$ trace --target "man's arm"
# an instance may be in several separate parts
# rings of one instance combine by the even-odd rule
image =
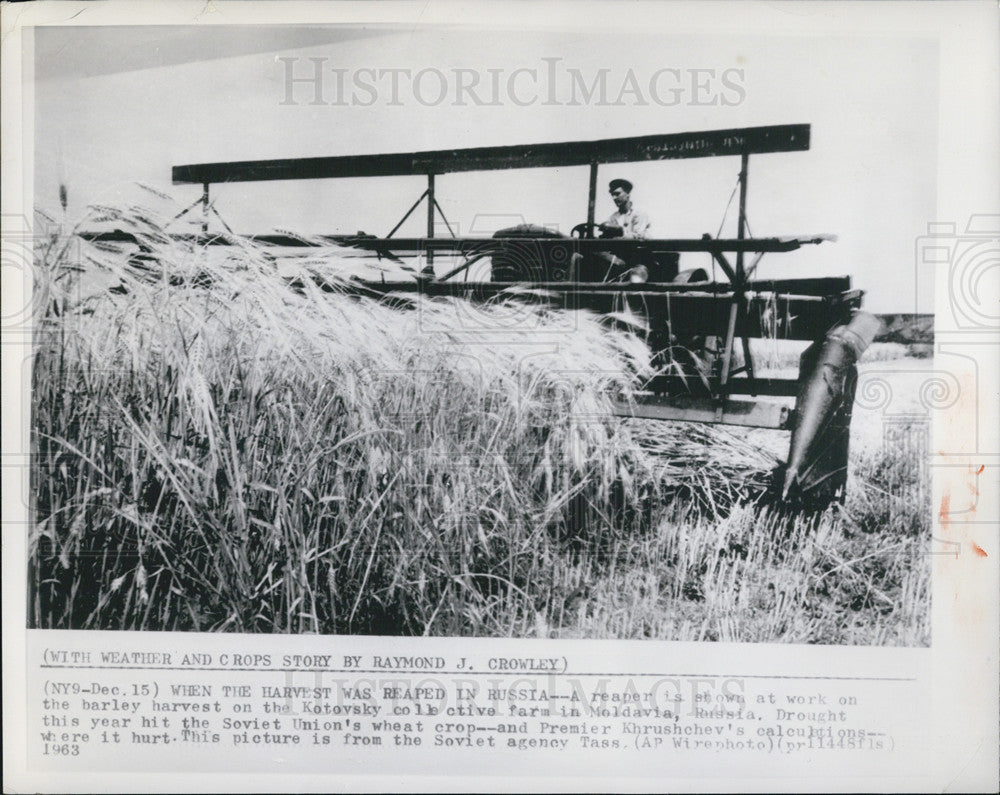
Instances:
[[[648,216],[643,213],[636,213],[633,220],[631,236],[637,239],[644,239],[647,237],[651,224]]]
[[[613,213],[605,222],[599,225],[599,229],[604,237],[628,237],[628,230],[622,227],[618,213]]]

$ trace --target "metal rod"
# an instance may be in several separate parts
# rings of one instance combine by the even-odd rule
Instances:
[[[731,270],[726,273],[731,279],[734,292],[730,309],[723,352],[723,359],[719,379],[719,402],[717,410],[717,418],[721,418],[723,412],[728,390],[727,385],[729,379],[737,319],[741,319],[744,312],[745,285],[746,281],[744,266],[744,251],[740,248],[736,253],[735,274]],[[749,154],[745,148],[741,155],[741,166],[739,178],[740,191],[737,239],[740,243],[746,238],[746,213],[747,179]],[[752,383],[752,365],[749,359],[749,345],[745,333],[742,340],[747,370]],[[725,270],[725,261],[721,254],[712,254]]]
[[[234,237],[236,237],[236,235],[228,224],[215,207],[214,204],[210,204],[210,210],[215,216],[222,224],[225,229]]]
[[[587,221],[588,226],[584,236],[590,238],[594,236],[593,231],[593,225],[595,222],[596,196],[598,165],[597,161],[590,164]]]
[[[745,150],[741,156],[741,168],[739,180],[740,184],[739,215],[738,222],[737,239],[741,241],[746,238],[746,207],[748,167],[749,155]],[[737,260],[736,269],[738,274],[742,277],[743,271],[743,251],[737,252]]]
[[[728,380],[735,334],[735,330],[739,303],[739,296],[734,295],[731,303],[724,346],[722,367],[720,373],[720,397],[725,398],[725,390]]]
[[[449,223],[439,203],[435,199],[433,203],[445,224],[452,238],[457,238]]]
[[[729,279],[731,283],[735,285],[737,281],[737,273],[723,255],[720,251],[711,251],[712,255],[716,262],[718,263]]]
[[[766,252],[758,252],[749,267],[745,268],[745,274],[749,279],[755,273],[760,261],[763,257]]]
[[[820,238],[765,238],[740,241],[729,239],[657,239],[640,241],[626,238],[590,240],[563,238],[515,238],[518,245],[529,245],[544,251],[569,245],[582,252],[606,251],[617,254],[624,252],[630,255],[639,248],[655,253],[666,252],[732,252],[741,250],[751,252],[789,252],[799,249],[802,245],[820,243]],[[309,240],[286,234],[242,234],[238,235],[248,240],[281,246],[304,247],[322,247],[328,245],[340,245],[375,251],[390,250],[399,253],[419,253],[430,247],[439,252],[500,250],[512,239],[496,238],[379,238],[371,236],[343,235],[318,235]],[[107,232],[83,230],[78,233],[83,238],[108,242],[133,242],[135,237],[122,230]],[[189,233],[171,234],[172,239],[181,240],[190,238]]]
[[[716,408],[710,399],[683,396],[673,397],[654,395],[640,395],[631,403],[619,401],[613,402],[613,412],[619,417],[675,421],[704,422],[773,429],[788,429],[792,423],[794,412],[786,406],[774,402],[739,400],[731,400],[725,408]]]
[[[728,395],[750,395],[754,389],[753,394],[774,397],[796,397],[800,388],[800,384],[797,378],[780,379],[774,378],[757,378],[752,386],[747,378],[731,378],[728,384]],[[691,389],[691,377],[659,375],[650,380],[645,388],[655,393],[683,394]]]
[[[416,209],[427,194],[426,189],[397,224],[393,228],[385,238],[391,238],[394,233],[399,229]]]
[[[449,278],[465,270],[467,266],[489,255],[478,253],[429,286],[413,281],[394,281],[381,284],[386,291],[403,292],[424,292],[437,295],[461,294],[465,290],[474,290],[477,298],[482,299],[502,294],[514,297],[524,295],[537,302],[547,297],[557,301],[566,298],[577,301],[601,297],[612,299],[618,295],[650,301],[659,300],[718,302],[732,299],[732,293],[715,293],[704,290],[685,290],[686,285],[676,285],[676,290],[655,289],[669,286],[644,284],[630,285],[614,285],[620,289],[591,289],[603,287],[600,283],[560,282],[537,283],[533,282],[449,282]],[[837,305],[828,297],[794,294],[783,296],[796,304]],[[628,287],[643,288],[633,290]]]
[[[480,253],[471,257],[439,278],[438,281],[445,282],[454,276],[466,271],[476,262],[491,255],[487,253]]]
[[[648,239],[640,241],[635,239],[621,238],[590,240],[573,239],[562,237],[517,237],[518,243],[543,248],[559,247],[573,245],[584,251],[632,252],[639,246],[653,252],[735,252],[740,250],[754,252],[788,252],[797,250],[804,245],[821,243],[821,238],[766,238],[737,240],[733,239]],[[493,247],[504,244],[505,238],[459,237],[454,239],[394,238],[390,243],[384,239],[352,236],[326,236],[349,245],[374,248],[387,247],[397,251],[423,251],[430,243],[436,251],[449,250],[465,250],[471,247]]]
[[[200,197],[180,212],[173,217],[168,224],[178,220],[203,202],[203,199]]]
[[[428,185],[426,194],[428,198],[427,229],[427,238],[434,238],[434,209],[436,204],[435,193],[435,175],[432,173],[428,173]],[[428,268],[433,265],[434,253],[433,248],[428,247],[426,251],[426,260]]]
[[[746,332],[748,325],[746,316],[747,312],[746,306],[741,300],[739,313],[740,317],[738,318],[744,330],[742,337],[742,346],[744,357],[744,368],[751,386],[751,395],[756,396],[755,381],[755,375],[751,351],[749,341],[749,337]]]
[[[203,234],[207,234],[208,226],[209,194],[209,183],[203,183],[202,204],[203,217],[202,226],[202,230]]]

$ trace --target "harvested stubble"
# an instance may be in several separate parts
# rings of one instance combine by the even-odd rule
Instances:
[[[83,265],[72,260],[70,238],[54,236],[40,253],[33,383],[33,523],[30,560],[31,624],[38,627],[273,632],[494,635],[563,634],[780,639],[788,627],[723,615],[712,609],[693,619],[712,587],[754,576],[755,558],[740,572],[719,570],[718,546],[735,530],[763,549],[790,524],[800,532],[804,522],[757,511],[744,503],[758,494],[773,461],[727,432],[694,426],[620,422],[608,413],[609,395],[628,396],[636,375],[648,369],[648,352],[636,338],[581,312],[568,315],[534,305],[476,307],[457,301],[417,300],[409,311],[338,292],[327,260],[305,259],[278,267],[263,251],[239,239],[228,249],[192,249],[169,238],[162,221],[137,207],[100,210],[101,218],[138,236],[147,252],[141,260],[111,249],[86,248]],[[469,323],[506,330],[470,347]],[[771,559],[794,560],[786,545],[775,544]],[[652,586],[631,602],[630,588],[651,578]],[[323,293],[313,283],[317,274],[335,288]],[[841,526],[829,512],[822,521],[835,530]],[[664,615],[651,623],[644,604]],[[825,639],[793,631],[796,640]]]

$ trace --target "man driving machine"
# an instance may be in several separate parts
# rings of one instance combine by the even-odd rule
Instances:
[[[501,230],[493,234],[495,238],[510,238],[509,246],[492,255],[491,280],[496,281],[557,281],[586,282],[645,281],[648,276],[647,264],[630,261],[635,255],[616,256],[610,252],[590,249],[587,254],[571,253],[567,268],[566,261],[549,263],[533,249],[530,243],[525,247],[517,244],[517,238],[552,237],[563,237],[557,233],[542,227],[524,224]],[[589,222],[578,225],[571,230],[571,237],[589,237],[590,230],[597,230],[601,239],[620,238],[639,240],[646,239],[651,225],[647,215],[634,209],[631,198],[632,183],[624,179],[613,179],[609,184],[609,192],[617,210],[604,223],[596,224]],[[671,273],[676,274],[676,262]]]
[[[614,179],[609,182],[609,192],[617,210],[603,223],[596,225],[602,239],[616,238],[635,239],[645,239],[651,226],[648,216],[634,208],[631,198],[632,183],[624,179]],[[602,282],[626,280],[645,280],[647,273],[646,267],[629,262],[609,252],[598,251],[586,257],[574,254],[573,269],[576,280]]]
[[[634,208],[630,195],[633,188],[632,183],[624,179],[613,179],[609,184],[609,192],[617,208],[616,212],[611,215],[607,221],[598,227],[605,238],[620,237],[631,239],[645,239],[651,226],[648,216]]]

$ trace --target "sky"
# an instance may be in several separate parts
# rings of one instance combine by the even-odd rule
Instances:
[[[913,245],[935,213],[937,159],[938,55],[934,40],[910,37],[673,36],[636,30],[626,37],[597,30],[485,30],[461,27],[405,29],[382,26],[216,26],[209,31],[197,27],[39,28],[35,35],[35,206],[59,217],[58,185],[67,185],[67,220],[76,221],[90,205],[137,200],[139,182],[171,195],[181,207],[198,199],[200,186],[171,184],[171,166],[202,162],[395,152],[576,140],[778,124],[811,124],[810,151],[751,156],[748,184],[748,220],[753,236],[832,233],[839,241],[763,258],[758,273],[764,278],[849,274],[867,294],[866,307],[875,312],[913,312],[916,288]],[[426,187],[422,177],[230,184],[212,188],[217,208],[232,228],[248,234],[283,229],[304,233],[387,233]],[[586,167],[450,174],[437,177],[436,193],[445,215],[461,234],[485,234],[523,220],[567,230],[587,217]],[[601,166],[596,217],[605,218],[615,209],[605,189],[610,178],[624,177],[634,182],[633,202],[651,217],[655,237],[734,236],[737,157]],[[423,234],[426,215],[418,211],[397,234]],[[681,267],[707,266],[707,255],[690,254]]]

